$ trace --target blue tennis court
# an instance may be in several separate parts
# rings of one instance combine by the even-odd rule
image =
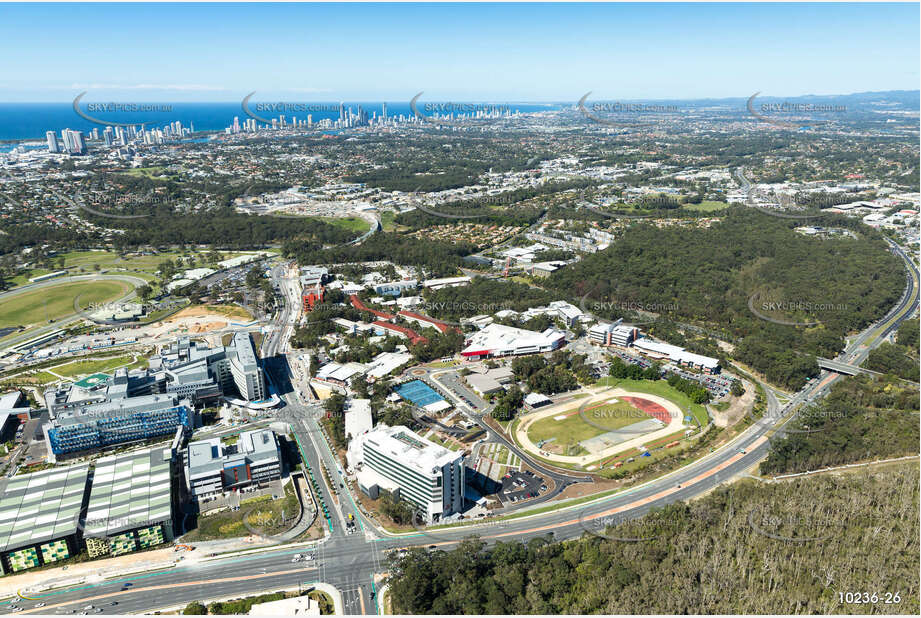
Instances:
[[[397,386],[392,389],[402,398],[409,401],[419,407],[423,407],[445,400],[440,395],[424,382],[420,380],[413,380]]]

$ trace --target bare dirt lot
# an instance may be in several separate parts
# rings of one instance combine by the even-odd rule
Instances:
[[[728,427],[733,425],[740,421],[746,413],[754,405],[755,397],[755,388],[748,381],[744,381],[745,392],[742,396],[737,398],[733,397],[728,408],[724,411],[720,411],[709,405],[708,409],[713,418],[714,424],[718,427]]]

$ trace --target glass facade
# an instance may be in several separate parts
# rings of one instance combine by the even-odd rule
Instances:
[[[191,429],[193,416],[192,411],[181,405],[166,409],[148,412],[144,411],[116,414],[100,418],[88,418],[84,421],[52,428],[47,432],[53,453],[60,454],[81,451],[126,442],[175,433],[177,425],[183,425]]]

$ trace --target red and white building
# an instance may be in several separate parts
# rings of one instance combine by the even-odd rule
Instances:
[[[561,348],[565,343],[565,333],[549,327],[541,333],[494,323],[471,335],[465,340],[465,347],[461,352],[462,356],[473,359],[548,352]]]

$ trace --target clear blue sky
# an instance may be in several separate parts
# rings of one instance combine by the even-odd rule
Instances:
[[[406,4],[221,4],[0,4],[0,102],[69,101],[83,89],[92,101],[237,101],[252,90],[264,101],[276,96],[301,101],[376,100],[404,101],[423,90],[427,100],[570,101],[592,90],[592,99],[746,97],[758,90],[771,97],[919,88],[919,4]]]

